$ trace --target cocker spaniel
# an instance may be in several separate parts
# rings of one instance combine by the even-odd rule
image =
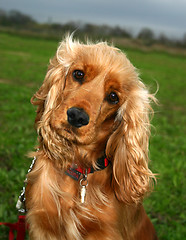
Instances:
[[[39,144],[38,150],[35,154],[36,160],[33,170],[28,174],[26,192],[27,220],[29,224],[30,239],[45,240],[121,240],[153,240],[157,239],[154,228],[146,214],[142,204],[143,197],[149,190],[155,177],[148,167],[148,146],[150,131],[149,114],[153,112],[149,103],[156,98],[150,94],[139,78],[135,68],[121,51],[103,42],[95,44],[90,43],[84,44],[74,40],[69,36],[60,43],[55,56],[50,62],[46,76],[42,85],[32,99],[32,103],[37,106],[36,124]]]

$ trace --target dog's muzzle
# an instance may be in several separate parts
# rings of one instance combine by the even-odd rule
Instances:
[[[69,124],[70,124],[75,127],[78,128],[82,127],[83,126],[88,125],[89,121],[89,117],[88,115],[83,109],[75,107],[73,107],[67,110],[67,117]]]

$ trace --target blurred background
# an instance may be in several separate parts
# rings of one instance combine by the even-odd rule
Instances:
[[[22,0],[1,0],[0,9],[0,18],[1,30],[6,31],[13,30],[23,34],[41,34],[46,37],[51,38],[61,38],[62,33],[67,31],[71,32],[76,30],[78,36],[86,35],[92,38],[99,38],[103,39],[108,38],[113,38],[116,42],[116,38],[121,38],[130,39],[130,44],[143,44],[147,45],[158,44],[162,44],[168,46],[173,46],[186,47],[186,13],[185,15],[186,4],[186,0],[179,0],[175,1],[171,0],[133,0],[129,1],[123,0],[118,0],[114,1],[110,0],[97,0],[91,1],[81,0],[75,1],[61,0],[34,0],[30,1]]]
[[[186,186],[185,182],[186,164],[185,158],[186,148],[186,110],[185,106],[186,100],[186,0],[174,0],[96,0],[92,1],[80,0],[52,0],[34,0],[30,1],[24,0],[0,0],[0,222],[17,222],[17,214],[15,206],[31,161],[26,155],[29,151],[33,151],[37,143],[37,135],[34,129],[35,108],[30,104],[30,98],[40,86],[46,73],[49,60],[55,54],[58,44],[67,32],[71,33],[75,31],[75,37],[83,41],[90,39],[94,41],[105,41],[112,43],[125,52],[135,67],[139,69],[141,78],[148,87],[150,92],[155,93],[159,101],[159,105],[153,105],[155,113],[152,122],[153,127],[150,143],[150,166],[153,172],[157,173],[157,183],[152,194],[144,202],[145,208],[155,227],[160,240],[183,240],[186,235],[186,203]],[[0,239],[8,239],[8,228],[0,226]]]

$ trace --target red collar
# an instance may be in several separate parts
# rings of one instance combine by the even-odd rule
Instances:
[[[65,173],[65,174],[69,176],[75,180],[78,181],[80,177],[83,173],[84,176],[85,172],[88,173],[86,174],[93,173],[96,171],[102,170],[106,168],[110,163],[110,161],[104,156],[100,158],[97,161],[97,163],[98,169],[94,169],[93,167],[87,168],[87,169],[79,167],[75,168],[71,167],[66,170]]]

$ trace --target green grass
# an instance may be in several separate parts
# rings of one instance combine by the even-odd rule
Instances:
[[[155,115],[152,123],[155,127],[152,131],[152,135],[150,143],[150,156],[152,160],[151,165],[154,172],[158,173],[158,180],[153,193],[145,201],[145,207],[154,224],[160,240],[182,240],[186,234],[185,225],[186,221],[185,196],[186,191],[185,180],[186,160],[185,162],[186,143],[185,132],[186,128],[185,124],[186,120],[185,108],[186,98],[185,90],[186,80],[186,57],[177,54],[172,55],[165,52],[158,52],[153,51],[145,52],[133,49],[123,49],[129,58],[138,69],[140,69],[141,77],[148,86],[152,93],[156,91],[158,82],[159,88],[157,95],[160,105],[155,107]],[[45,75],[49,59],[54,55],[58,43],[55,41],[22,37],[0,33],[0,221],[16,222],[17,216],[17,212],[15,208],[16,201],[23,184],[23,181],[31,160],[26,157],[27,153],[35,147],[37,137],[34,128],[35,109],[30,103],[30,99],[33,94],[40,85]],[[8,233],[6,227],[0,227],[0,239],[7,239]]]

